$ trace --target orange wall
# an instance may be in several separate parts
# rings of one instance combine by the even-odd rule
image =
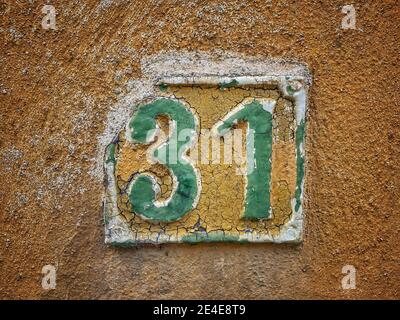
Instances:
[[[57,30],[42,30],[41,0],[33,4],[4,1],[0,3],[1,50],[0,55],[0,298],[343,298],[400,298],[399,195],[399,56],[399,4],[395,1],[356,1],[357,30],[341,30],[341,1],[184,1],[178,6],[171,1],[101,1],[87,0],[78,5],[70,1],[55,1]],[[104,185],[91,174],[95,165],[99,136],[104,130],[107,115],[119,96],[125,93],[128,80],[140,77],[140,59],[163,50],[212,51],[219,50],[254,56],[294,59],[307,63],[313,77],[308,106],[305,237],[302,245],[252,244],[167,245],[120,249],[105,246],[101,202]],[[41,285],[43,265],[57,265],[57,286],[55,290],[44,290]],[[342,266],[354,265],[357,272],[356,290],[341,289]]]

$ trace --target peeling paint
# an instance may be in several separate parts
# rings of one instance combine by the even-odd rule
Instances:
[[[156,190],[156,201],[163,204],[174,192],[176,185],[169,171],[162,168],[162,164],[148,163],[146,155],[148,146],[138,147],[130,137],[134,129],[128,126],[118,134],[118,144],[115,163],[106,161],[106,165],[114,165],[113,173],[116,177],[110,179],[109,188],[116,188],[115,192],[108,192],[109,205],[104,211],[112,216],[106,227],[106,242],[131,244],[177,242],[218,242],[222,241],[249,242],[301,242],[303,221],[302,198],[304,179],[304,154],[302,146],[305,136],[300,121],[305,119],[306,95],[309,79],[302,76],[307,72],[297,73],[292,70],[286,70],[282,75],[264,76],[236,76],[232,78],[221,76],[202,76],[194,77],[176,76],[172,70],[169,77],[164,76],[163,68],[158,69],[161,74],[152,82],[153,89],[145,89],[152,95],[144,96],[142,101],[148,101],[157,97],[171,98],[184,104],[193,109],[201,124],[201,128],[213,128],[226,114],[231,113],[242,101],[263,101],[262,106],[265,113],[271,115],[270,123],[274,125],[267,134],[272,140],[272,155],[266,157],[272,166],[268,174],[270,180],[262,177],[262,183],[269,185],[270,205],[265,206],[268,220],[245,220],[241,213],[244,207],[247,181],[245,176],[235,174],[238,168],[235,164],[194,164],[200,174],[203,186],[198,205],[175,222],[150,221],[139,215],[131,205],[136,199],[128,196],[136,174],[150,173],[156,179],[152,181],[153,190]],[[148,150],[155,150],[171,133],[171,124],[166,120],[158,119],[159,132],[163,138]],[[238,121],[237,126],[249,134],[247,128]],[[221,89],[221,84],[232,84],[234,79],[234,85]],[[135,113],[138,107],[134,106],[131,112]],[[275,112],[274,104],[280,107]],[[248,150],[244,144],[242,150]],[[146,68],[153,69],[148,64]],[[214,231],[221,230],[221,234]]]
[[[240,83],[235,79],[234,79],[229,82],[223,82],[219,84],[220,89],[223,90],[225,89],[234,87],[238,85]]]

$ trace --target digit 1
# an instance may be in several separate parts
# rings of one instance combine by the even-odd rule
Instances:
[[[246,175],[247,179],[243,219],[250,219],[257,220],[269,218],[271,213],[270,198],[271,166],[272,144],[272,114],[276,101],[272,99],[262,98],[254,98],[249,101],[248,99],[244,100],[239,106],[229,113],[221,122],[216,125],[217,135],[222,136],[228,132],[233,126],[239,122],[247,122],[246,155],[247,161],[247,171]],[[249,139],[249,134],[250,130],[254,135],[254,139]]]

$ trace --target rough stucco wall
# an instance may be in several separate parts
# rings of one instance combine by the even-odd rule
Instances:
[[[398,48],[400,6],[398,1],[356,1],[358,31],[340,29],[342,1],[188,1],[182,2],[162,1],[53,1],[57,11],[57,31],[43,30],[41,24],[43,1],[0,1],[0,71],[0,124],[0,298],[375,298],[400,298],[399,195],[399,85]],[[240,244],[167,245],[126,249],[107,247],[104,243],[101,200],[104,186],[91,173],[96,164],[97,138],[103,131],[107,113],[125,91],[127,80],[140,77],[140,59],[163,50],[209,51],[220,50],[250,55],[295,59],[306,63],[313,75],[309,106],[307,135],[306,226],[304,242],[300,246]],[[56,290],[44,291],[41,286],[41,268],[47,264],[58,265]],[[341,290],[342,265],[353,264],[357,270],[357,290]]]

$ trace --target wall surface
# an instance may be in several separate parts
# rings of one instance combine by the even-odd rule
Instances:
[[[399,30],[400,5],[398,1],[356,1],[356,29],[341,29],[343,1],[120,1],[116,0],[58,1],[3,1],[0,7],[0,298],[69,299],[148,298],[222,298],[244,299],[367,298],[400,298],[400,217],[399,213],[400,181]],[[116,248],[105,245],[102,202],[104,187],[99,167],[100,141],[111,111],[131,89],[130,82],[141,77],[141,61],[152,55],[162,53],[199,52],[218,57],[228,52],[237,55],[294,60],[306,63],[313,77],[309,96],[307,134],[307,161],[304,242],[299,245],[265,244],[176,244],[130,248]],[[55,290],[43,290],[41,269],[46,265],[55,265],[57,270],[57,284]],[[342,290],[342,268],[352,264],[357,270],[356,289]],[[55,30],[42,29],[43,4],[53,4],[57,12]]]

